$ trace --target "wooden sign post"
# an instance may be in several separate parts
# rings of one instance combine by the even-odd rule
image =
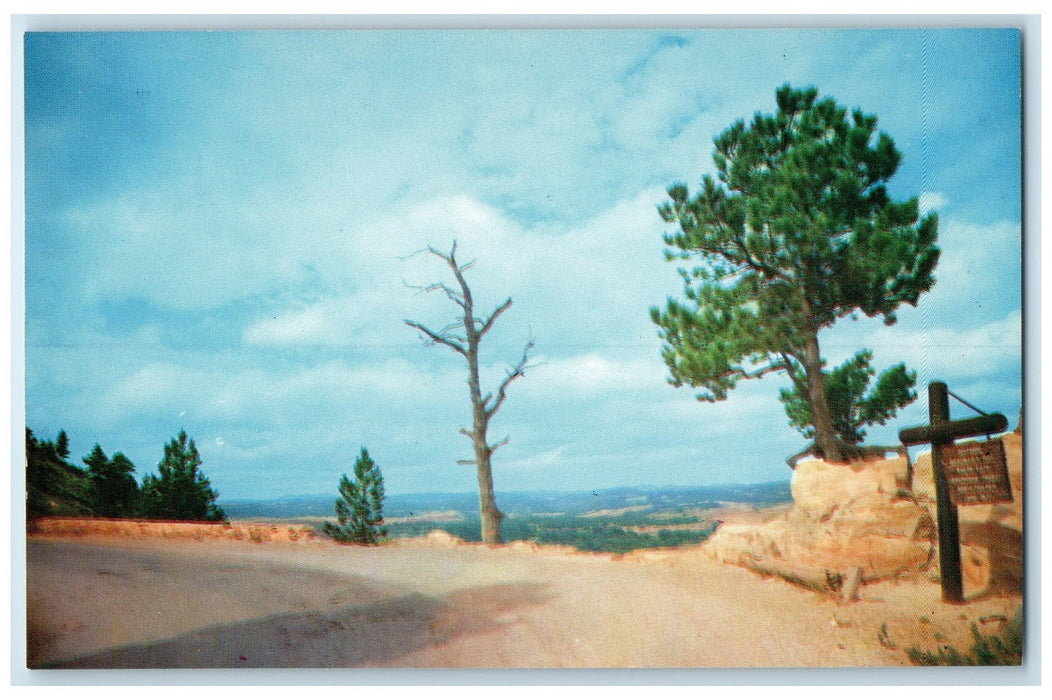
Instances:
[[[950,489],[943,463],[943,447],[954,445],[954,439],[1003,432],[1007,429],[1007,420],[1001,413],[954,421],[949,421],[949,392],[946,384],[942,382],[931,382],[928,388],[930,425],[904,429],[899,432],[900,441],[906,446],[928,443],[932,445],[931,459],[936,485],[936,501],[942,596],[943,602],[959,604],[964,602],[958,515],[956,505],[950,494]]]

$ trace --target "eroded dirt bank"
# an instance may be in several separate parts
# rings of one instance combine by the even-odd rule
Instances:
[[[514,667],[537,668],[642,667],[907,666],[905,647],[969,646],[971,622],[993,633],[1021,604],[1018,596],[989,596],[958,607],[940,603],[938,585],[924,578],[864,586],[859,600],[848,603],[710,559],[692,550],[619,559],[514,545],[500,548],[437,546],[427,541],[375,548],[344,547],[323,541],[269,542],[141,537],[33,536],[27,543],[28,658],[30,667],[142,668],[147,667]]]

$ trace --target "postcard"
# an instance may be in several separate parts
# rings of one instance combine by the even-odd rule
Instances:
[[[76,669],[861,669],[983,664],[1018,670],[1024,659],[1024,505],[1031,461],[1024,425],[1024,37],[1020,26],[691,27],[660,26],[28,31],[22,36],[24,106],[24,304],[26,493],[15,495],[16,533],[25,524],[25,667],[29,673]]]

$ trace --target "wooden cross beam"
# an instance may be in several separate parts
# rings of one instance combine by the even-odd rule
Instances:
[[[904,429],[899,432],[900,441],[907,446],[929,443],[936,444],[945,444],[960,438],[1004,432],[1007,428],[1008,424],[1006,417],[1001,414],[991,414],[987,415],[930,425]]]
[[[932,443],[931,460],[936,483],[936,499],[942,597],[943,602],[959,604],[964,602],[958,515],[956,506],[950,498],[949,487],[942,462],[941,446],[953,444],[954,439],[1001,432],[1007,429],[1007,419],[1001,413],[954,421],[949,421],[949,393],[946,383],[937,381],[930,383],[928,388],[930,425],[904,429],[899,432],[900,441],[905,445]]]

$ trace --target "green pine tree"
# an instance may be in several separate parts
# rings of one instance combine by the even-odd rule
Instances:
[[[134,477],[135,465],[122,453],[116,453],[111,460],[106,456],[100,445],[96,444],[91,454],[83,459],[88,468],[91,505],[94,515],[102,517],[128,517],[136,514],[138,509],[139,489]]]
[[[692,196],[684,184],[675,184],[667,191],[671,200],[658,207],[664,221],[678,224],[679,232],[665,236],[668,258],[693,263],[682,270],[686,303],[669,299],[665,310],[650,310],[665,343],[663,353],[672,384],[701,387],[700,401],[724,400],[739,381],[783,372],[809,404],[814,437],[813,453],[837,463],[858,453],[837,436],[819,341],[819,331],[859,312],[893,325],[900,304],[916,305],[920,295],[931,288],[938,259],[936,215],[920,217],[917,197],[897,203],[889,197],[886,184],[898,168],[901,156],[890,136],[877,130],[877,117],[855,110],[850,115],[831,98],[819,99],[817,88],[797,90],[787,85],[776,90],[777,113],[756,113],[750,125],[740,120],[716,137],[713,158],[718,176],[704,176],[701,190]]]
[[[106,501],[107,493],[107,485],[109,459],[97,442],[91,453],[82,460],[87,467],[89,479],[89,494],[92,512],[97,515],[109,515]]]
[[[379,467],[370,457],[364,446],[354,466],[354,481],[349,480],[346,474],[342,475],[338,488],[340,496],[335,503],[338,526],[329,522],[325,523],[323,530],[338,542],[366,545],[376,545],[388,533],[383,524],[382,506],[384,498],[384,486],[382,474]]]
[[[64,430],[60,430],[55,443],[55,451],[59,458],[63,460],[68,460],[70,453],[68,436]]]
[[[148,474],[143,481],[141,501],[143,516],[154,519],[192,521],[222,521],[226,519],[224,511],[215,503],[219,493],[211,488],[210,482],[200,470],[201,459],[193,439],[189,439],[185,431],[180,431],[178,436],[164,446],[164,457],[158,466],[158,475]]]

